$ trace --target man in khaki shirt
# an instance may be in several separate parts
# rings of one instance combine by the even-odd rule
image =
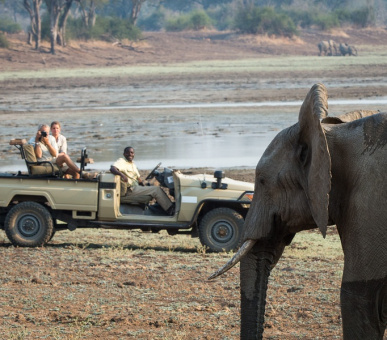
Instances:
[[[124,149],[123,158],[119,158],[110,168],[110,172],[121,177],[121,203],[124,197],[130,196],[131,201],[141,203],[148,203],[153,198],[155,198],[158,204],[165,210],[168,215],[174,215],[174,205],[164,191],[158,186],[145,186],[141,178],[138,170],[133,160],[135,153],[134,148],[129,146]]]

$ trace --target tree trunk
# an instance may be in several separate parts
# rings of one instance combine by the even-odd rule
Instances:
[[[59,26],[57,40],[57,44],[62,46],[66,46],[66,26],[68,17],[70,13],[71,5],[72,7],[73,0],[67,0],[66,3],[64,10],[64,12],[61,17],[59,22]]]
[[[32,45],[32,41],[33,35],[30,29],[28,32],[27,43],[28,45]]]
[[[256,245],[248,255],[241,260],[240,267],[241,301],[241,329],[240,338],[244,340],[262,339],[264,328],[264,319],[267,287],[272,263],[273,263],[273,255],[265,252],[260,252],[258,247]]]
[[[141,9],[142,4],[146,1],[144,0],[132,0],[132,8],[130,16],[130,22],[134,25],[136,24],[139,13]]]
[[[51,54],[55,54],[55,45],[57,40],[58,30],[58,25],[61,8],[60,0],[46,0],[47,8],[49,9],[50,19],[50,46],[51,44],[50,52]]]
[[[96,19],[96,7],[95,2],[96,1],[92,0],[90,4],[89,10],[88,13],[88,26],[90,27],[94,27]]]
[[[42,1],[43,0],[32,0],[32,7],[29,0],[23,0],[23,5],[29,14],[30,18],[30,29],[29,34],[31,34],[27,42],[32,44],[32,37],[35,42],[35,48],[37,51],[40,47],[41,35],[41,25],[40,8]]]
[[[35,24],[35,48],[37,51],[40,47],[41,37],[41,22],[40,11],[41,1],[43,0],[33,0],[34,4],[34,8]]]

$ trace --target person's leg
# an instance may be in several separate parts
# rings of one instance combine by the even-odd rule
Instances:
[[[156,199],[157,203],[159,203],[163,210],[167,211],[172,207],[172,203],[168,196],[166,194],[160,187],[156,186],[136,186],[129,195],[132,196],[136,196],[149,195],[154,198]]]
[[[60,154],[56,159],[56,164],[60,167],[61,167],[66,163],[69,169],[65,172],[68,174],[72,175],[74,179],[79,179],[80,177],[80,170],[70,158],[67,154]]]

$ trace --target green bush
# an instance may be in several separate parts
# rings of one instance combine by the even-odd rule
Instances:
[[[345,24],[350,24],[362,27],[365,27],[372,23],[374,19],[372,14],[368,8],[364,8],[352,11],[344,8],[339,8],[328,14],[320,14],[318,10],[314,9],[306,11],[287,11],[286,13],[291,17],[295,24],[299,25],[303,28],[307,28],[314,25],[318,27],[323,30],[331,29],[331,28],[343,26]]]
[[[181,15],[176,18],[173,18],[166,21],[165,28],[167,31],[171,31],[196,30],[200,30],[211,26],[211,20],[205,11],[195,11],[191,13],[186,15]]]
[[[321,14],[317,16],[314,20],[314,24],[322,30],[327,30],[335,27],[339,27],[340,25],[339,19],[335,13],[331,13],[333,14]]]
[[[0,31],[12,34],[13,33],[17,33],[21,31],[22,30],[20,25],[17,23],[16,23],[9,18],[7,17],[1,17],[0,20]]]
[[[224,6],[219,6],[215,8],[208,8],[207,13],[211,19],[212,24],[214,25],[216,29],[221,30],[219,31],[226,30],[232,28],[233,22],[233,18],[234,14],[230,7]]]
[[[44,40],[50,40],[50,18],[48,13],[45,13],[41,18],[41,39]]]
[[[137,27],[132,24],[127,20],[113,17],[97,17],[94,27],[86,27],[83,22],[80,18],[76,19],[68,19],[66,35],[68,39],[76,39],[89,40],[93,39],[98,40],[103,40],[106,35],[113,37],[117,39],[121,39],[138,40],[141,36],[141,30]]]
[[[366,27],[371,24],[374,20],[374,14],[370,12],[371,11],[367,8],[360,8],[362,9],[354,10],[351,14],[351,22],[356,25],[362,27]]]
[[[243,33],[260,34],[265,34],[290,37],[298,34],[296,26],[291,18],[285,13],[276,13],[273,8],[267,7],[255,7],[247,9],[243,8],[238,11],[234,21],[234,28]]]
[[[315,11],[295,11],[291,10],[293,11],[287,11],[287,13],[296,25],[298,25],[303,28],[308,28],[312,26],[314,24],[316,16]]]
[[[189,16],[187,15],[181,15],[176,18],[172,18],[167,20],[165,26],[166,31],[170,31],[174,32],[181,31],[189,29]]]
[[[0,33],[0,48],[4,48],[8,49],[9,47],[9,43],[7,39],[3,33]]]
[[[205,28],[209,28],[211,25],[211,20],[210,18],[205,11],[195,11],[191,13],[190,18],[191,26],[193,30],[200,30]]]

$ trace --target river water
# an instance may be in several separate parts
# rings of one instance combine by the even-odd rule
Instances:
[[[95,161],[91,168],[101,171],[109,169],[112,162],[122,155],[122,149],[128,145],[135,147],[137,166],[142,169],[152,169],[158,162],[162,162],[162,166],[180,169],[199,167],[220,168],[238,167],[245,168],[253,168],[270,142],[279,131],[297,122],[299,108],[302,102],[296,101],[288,102],[206,103],[151,105],[136,105],[98,106],[83,108],[88,113],[82,114],[83,107],[76,107],[76,113],[71,114],[71,107],[66,107],[66,115],[62,115],[60,119],[64,127],[64,135],[68,136],[70,147],[79,150],[84,146],[88,148],[89,154]],[[387,97],[374,99],[352,100],[332,100],[328,103],[331,111],[340,113],[347,112],[346,108],[357,109],[386,109]],[[36,131],[36,124],[43,119],[46,123],[57,118],[61,110],[60,106],[46,111],[40,107],[40,115],[22,113],[30,125],[31,135]],[[1,161],[0,171],[24,170],[25,165],[15,150]],[[12,122],[7,126],[3,126],[3,138],[7,140],[21,136],[27,130],[23,124]],[[69,126],[74,126],[76,122],[75,127],[69,132]]]

